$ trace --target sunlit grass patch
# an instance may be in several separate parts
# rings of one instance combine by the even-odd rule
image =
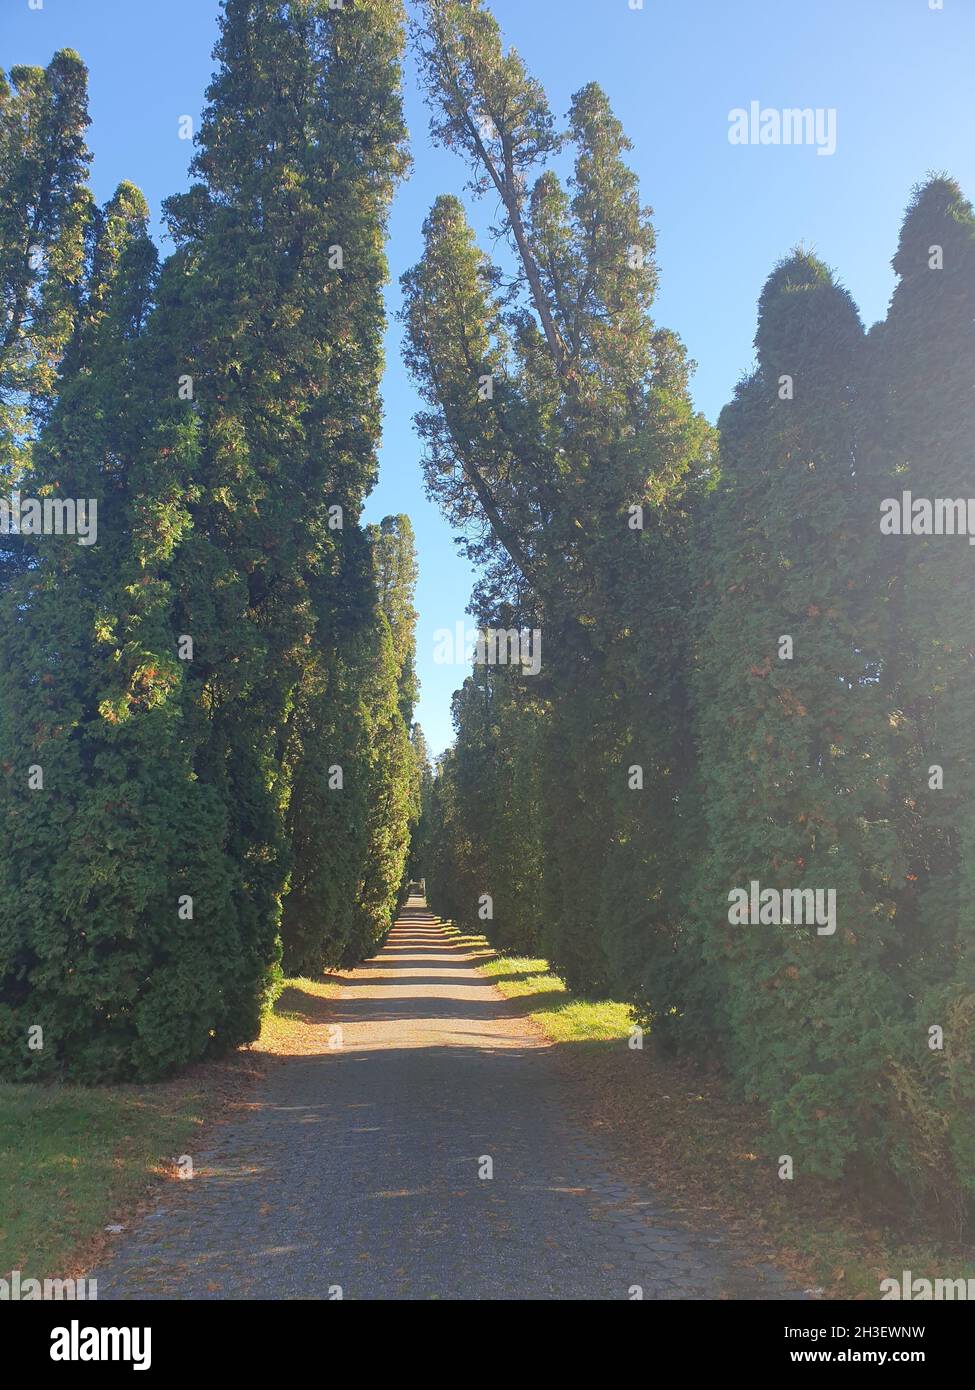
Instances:
[[[477,965],[505,997],[523,999],[529,1015],[554,1042],[605,1042],[629,1038],[632,1025],[632,1011],[628,1005],[618,1001],[581,999],[571,994],[558,976],[552,973],[546,959],[498,955],[484,936],[462,933],[449,922],[442,926],[454,945],[484,956]]]
[[[206,1085],[201,1081],[185,1081],[148,1087],[0,1085],[0,1171],[4,1172],[0,1208],[0,1278],[19,1268],[23,1278],[59,1278],[77,1272],[75,1254],[143,1196],[186,1150],[192,1153],[192,1140],[206,1115]]]
[[[327,1043],[322,1034],[332,1020],[328,1002],[337,996],[341,988],[341,982],[334,978],[315,980],[303,977],[290,977],[283,981],[282,988],[272,1009],[263,1019],[260,1036],[252,1050],[278,1055],[312,1052],[325,1049]]]
[[[204,1064],[178,1080],[145,1086],[0,1085],[0,1279],[19,1268],[23,1278],[65,1278],[99,1261],[110,1242],[105,1226],[124,1223],[159,1181],[176,1176],[176,1162],[185,1152],[194,1157],[196,1139],[206,1121],[212,1118],[230,1090],[235,1093],[261,1071],[261,1055],[283,1056],[327,1050],[328,1002],[340,992],[340,980],[286,979],[276,1003],[264,1020],[258,1041],[225,1063]]]
[[[560,978],[552,974],[545,959],[499,956],[483,963],[481,968],[506,998],[524,998],[532,1017],[554,1042],[609,1041],[628,1038],[632,1025],[632,1015],[629,1006],[618,1001],[581,999],[572,995]]]

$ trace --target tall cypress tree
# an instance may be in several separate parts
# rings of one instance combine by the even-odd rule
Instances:
[[[22,768],[9,766],[7,878],[19,897],[7,897],[0,954],[7,999],[5,1068],[23,1071],[24,1021],[44,1023],[49,1044],[25,1064],[88,1080],[158,1076],[187,1060],[252,1039],[275,982],[281,896],[287,883],[290,723],[298,690],[331,646],[330,620],[349,595],[341,582],[344,528],[355,534],[362,495],[374,477],[382,330],[383,228],[392,186],[404,163],[398,86],[402,15],[394,0],[370,0],[340,11],[319,0],[281,6],[268,0],[228,0],[194,171],[199,181],[166,209],[177,248],[158,279],[135,194],[121,193],[92,258],[89,335],[69,355],[41,452],[44,478],[101,499],[103,542],[80,560],[62,545],[28,574],[14,610],[23,660],[2,700],[7,746],[63,754],[57,781],[25,803]],[[48,896],[52,845],[69,820],[74,831]]]
[[[413,599],[416,576],[416,562],[412,528],[406,516],[386,517],[379,526],[368,528],[378,596],[376,635],[378,655],[371,672],[371,685],[375,692],[371,711],[370,748],[371,780],[368,846],[357,903],[358,925],[346,954],[347,962],[364,957],[383,941],[389,928],[403,888],[411,829],[417,816],[414,754],[409,737],[417,688],[415,669],[415,614]]]
[[[418,881],[424,878],[429,851],[429,817],[433,787],[434,771],[424,733],[420,723],[414,723],[410,732],[410,740],[413,752],[413,765],[412,774],[414,821],[411,832],[410,843],[405,877],[407,882]]]
[[[339,526],[355,525],[364,491],[374,480],[382,357],[383,228],[394,182],[404,165],[399,79],[402,16],[396,0],[374,0],[337,10],[318,0],[282,7],[264,0],[227,0],[217,52],[220,68],[209,91],[194,170],[200,182],[166,206],[177,251],[168,264],[161,299],[171,319],[180,376],[191,378],[204,441],[195,529],[200,542],[182,551],[183,630],[194,635],[200,746],[195,765],[202,781],[218,788],[231,813],[228,852],[240,867],[238,906],[251,965],[239,981],[242,1019],[253,1009],[256,975],[272,960],[289,864],[286,829],[288,720],[295,692],[315,659],[316,632],[331,611],[342,559]]]
[[[681,574],[670,553],[691,484],[709,468],[710,432],[688,403],[686,355],[674,336],[655,327],[649,315],[656,283],[653,227],[625,158],[629,144],[601,89],[591,83],[574,96],[565,133],[558,132],[544,95],[514,52],[504,52],[496,23],[476,0],[428,0],[419,42],[437,137],[467,157],[475,191],[491,190],[501,202],[514,274],[480,256],[457,198],[439,198],[425,226],[424,260],[404,278],[409,362],[432,409],[417,420],[428,447],[427,483],[486,570],[474,604],[479,620],[493,627],[506,612],[517,626],[542,627],[544,673],[536,691],[551,703],[541,738],[545,946],[554,963],[577,988],[603,988],[610,980],[620,914],[593,921],[613,843],[630,841],[613,826],[615,801],[634,765],[647,777],[641,830],[655,839],[685,812],[675,788],[687,775],[672,695],[679,687]],[[636,894],[623,910],[623,922],[639,921],[641,938],[670,933],[663,881],[644,889],[630,878]],[[575,152],[574,174],[566,187],[547,163],[566,142]],[[640,619],[652,603],[659,617],[645,638]],[[646,690],[657,689],[657,703],[646,705]],[[662,845],[649,865],[665,863]]]
[[[485,667],[479,667],[453,696],[452,711],[457,738],[439,760],[431,797],[429,816],[430,837],[426,869],[428,898],[433,910],[465,931],[492,931],[491,924],[478,915],[482,895],[495,893],[498,879],[490,856],[499,831],[494,812],[494,745],[491,733],[490,709],[492,677]]]
[[[415,763],[408,732],[416,693],[413,593],[416,572],[412,528],[402,515],[349,535],[344,598],[329,629],[330,648],[320,652],[299,688],[289,726],[288,761],[293,764],[293,789],[287,816],[294,863],[282,923],[285,968],[294,973],[311,973],[370,954],[389,928],[404,874],[410,830],[419,815]]]
[[[2,741],[11,754],[5,764],[0,965],[2,979],[5,1075],[67,1075],[80,1080],[156,1076],[225,1042],[228,1019],[222,1005],[223,964],[235,948],[227,866],[218,852],[224,829],[221,806],[196,786],[181,713],[182,675],[171,636],[166,564],[188,523],[184,470],[195,458],[191,440],[162,423],[146,432],[154,410],[155,381],[145,340],[157,260],[146,230],[147,208],[137,189],[123,184],[102,215],[75,332],[66,352],[57,397],[34,451],[33,481],[39,493],[97,502],[97,542],[81,547],[73,535],[30,538],[30,563],[3,600],[8,657],[1,677]],[[43,1047],[28,1042],[35,1024],[42,1028]]]
[[[721,982],[707,1026],[722,1034],[733,1071],[746,1092],[769,1103],[777,1140],[801,1169],[835,1174],[878,1135],[885,1098],[878,1084],[902,992],[883,967],[896,935],[887,869],[894,850],[887,800],[890,766],[879,672],[879,619],[871,594],[877,547],[870,544],[868,509],[856,461],[856,420],[863,373],[863,335],[854,303],[815,258],[799,252],[774,270],[760,298],[756,369],[721,415],[722,475],[707,521],[707,582],[702,594],[697,706],[703,767],[707,768],[708,853],[700,865],[694,907],[704,955]],[[751,919],[752,883],[760,893],[813,892],[836,895],[832,921],[763,906],[758,921]],[[737,889],[749,896],[748,915],[731,896]]]
[[[292,789],[285,820],[291,852],[291,872],[281,920],[285,970],[290,974],[316,974],[343,961],[355,936],[362,876],[368,853],[372,785],[370,733],[376,692],[370,678],[375,670],[379,626],[371,551],[365,533],[357,527],[343,533],[342,591],[330,595],[327,649],[317,643],[297,691],[288,723],[289,738],[286,760]],[[388,700],[393,699],[390,664],[385,651],[383,689]]]
[[[466,929],[483,933],[501,949],[536,955],[546,927],[543,919],[542,806],[547,788],[541,779],[541,724],[546,707],[533,696],[532,684],[510,668],[478,665],[455,698],[454,712],[457,734],[455,743],[453,800],[455,855],[469,860],[462,894],[447,913]],[[433,870],[434,892],[442,896],[449,890]]]
[[[0,362],[0,485],[6,494],[19,487],[30,477],[30,445],[55,395],[59,364],[76,325],[77,310],[86,279],[93,232],[93,202],[85,183],[90,157],[84,140],[87,126],[87,70],[74,50],[60,50],[45,69],[17,64],[6,74],[0,69]],[[0,535],[0,585],[27,561],[17,536]]]
[[[975,1058],[975,954],[972,949],[973,853],[975,846],[972,733],[975,705],[970,614],[971,551],[962,534],[933,534],[936,502],[941,498],[955,524],[955,503],[971,496],[971,448],[975,430],[975,340],[975,221],[971,206],[953,180],[937,176],[918,188],[906,214],[893,264],[898,279],[886,320],[870,333],[859,470],[869,495],[871,532],[890,525],[890,501],[902,506],[917,534],[884,534],[879,541],[878,596],[882,603],[883,631],[881,681],[887,710],[892,763],[891,810],[899,849],[889,868],[896,910],[896,970],[909,984],[896,1048],[892,1046],[885,1082],[897,1120],[890,1124],[889,1157],[900,1176],[956,1217],[975,1191]],[[932,1030],[942,1029],[941,1046],[933,1045]]]

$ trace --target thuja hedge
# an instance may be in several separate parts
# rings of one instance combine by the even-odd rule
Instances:
[[[369,951],[388,927],[403,875],[420,779],[410,735],[413,698],[412,538],[404,518],[366,532],[359,511],[375,477],[380,421],[386,212],[405,159],[399,84],[404,17],[397,0],[364,0],[341,9],[322,1],[227,0],[188,190],[164,206],[175,250],[161,267],[146,228],[148,211],[129,183],[101,210],[87,191],[86,72],[76,53],[59,53],[47,69],[19,67],[0,77],[0,282],[5,310],[0,375],[0,462],[5,492],[97,502],[97,539],[21,532],[0,537],[0,613],[5,645],[0,691],[0,1072],[5,1078],[149,1079],[254,1038],[281,976],[283,919],[285,966],[308,969]]]

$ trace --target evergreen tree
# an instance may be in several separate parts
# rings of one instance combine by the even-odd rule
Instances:
[[[357,897],[357,925],[344,957],[347,964],[370,954],[384,941],[402,894],[411,830],[418,816],[414,755],[409,735],[417,689],[415,670],[415,612],[413,606],[416,566],[412,528],[406,516],[386,517],[378,527],[368,528],[378,595],[375,634],[376,653],[369,674],[370,709],[368,773],[370,780],[367,850]]]
[[[481,898],[494,883],[483,835],[494,829],[483,816],[478,775],[483,773],[485,762],[483,740],[478,738],[476,720],[465,717],[468,704],[481,701],[472,677],[453,697],[454,728],[465,733],[438,761],[429,810],[430,841],[426,873],[428,901],[435,913],[466,931],[483,932],[489,924],[477,915]]]
[[[702,860],[694,902],[704,955],[724,982],[707,1025],[723,1030],[732,1068],[747,1093],[769,1102],[777,1139],[806,1169],[838,1173],[863,1136],[877,1131],[878,1091],[865,1082],[881,1065],[889,1016],[899,1000],[882,967],[893,929],[891,906],[881,871],[891,852],[875,622],[864,594],[870,570],[865,508],[855,465],[855,408],[862,370],[863,336],[856,309],[822,265],[801,252],[774,270],[759,305],[758,368],[721,415],[722,475],[707,524],[707,584],[703,591],[697,705],[702,766],[707,768],[708,855]],[[835,893],[835,921],[742,920],[729,906],[729,894],[758,881],[761,890]]]
[[[624,158],[628,143],[601,90],[593,83],[574,96],[565,134],[557,132],[543,93],[514,52],[503,53],[497,25],[476,0],[429,0],[418,39],[437,137],[468,157],[477,191],[490,189],[499,197],[515,270],[510,276],[479,254],[457,198],[439,198],[426,224],[423,261],[404,278],[407,360],[432,408],[417,418],[427,449],[427,485],[486,572],[473,604],[482,624],[542,629],[544,671],[536,692],[551,708],[541,727],[539,792],[543,826],[543,943],[553,962],[576,988],[603,989],[611,977],[620,914],[593,924],[608,856],[628,836],[614,824],[614,807],[631,765],[622,759],[636,737],[647,779],[641,831],[660,843],[648,864],[663,865],[671,822],[685,814],[678,790],[690,761],[670,694],[684,685],[679,627],[684,575],[671,552],[693,493],[710,468],[710,431],[689,405],[685,354],[673,335],[654,327],[649,314],[656,282],[653,229]],[[623,923],[639,921],[644,950],[655,931],[670,935],[664,884],[640,885],[621,913]],[[546,162],[568,141],[575,149],[574,173],[566,189]],[[659,617],[645,636],[641,620],[652,603]],[[643,692],[662,692],[648,710]]]
[[[222,808],[196,786],[180,708],[182,677],[170,630],[166,563],[188,524],[182,471],[193,456],[191,440],[162,423],[147,441],[144,422],[153,415],[154,378],[143,353],[156,269],[144,199],[131,185],[122,185],[100,219],[91,272],[49,420],[35,447],[33,481],[39,493],[97,502],[97,544],[81,546],[74,535],[22,538],[31,561],[2,604],[8,658],[1,676],[2,746],[12,752],[4,765],[0,958],[4,1073],[15,1077],[60,1074],[81,1080],[156,1076],[229,1041],[223,982],[235,949],[227,864],[218,851],[224,834]],[[29,1046],[30,1027],[43,1028],[43,1047]]]
[[[93,203],[85,183],[90,157],[84,141],[87,125],[87,71],[76,52],[61,49],[46,69],[20,65],[0,74],[0,438],[0,487],[6,497],[30,478],[30,444],[54,396],[60,361],[74,329],[91,246]],[[0,534],[0,586],[27,562],[17,535]]]
[[[890,1112],[887,1154],[896,1171],[914,1190],[934,1199],[957,1223],[975,1188],[975,1055],[975,961],[972,948],[972,886],[975,810],[972,788],[975,690],[968,596],[971,550],[961,534],[931,534],[936,499],[946,499],[954,522],[954,501],[970,497],[975,408],[971,384],[975,374],[975,221],[971,206],[953,180],[936,176],[917,189],[907,213],[893,264],[898,280],[886,320],[870,333],[859,470],[869,497],[869,525],[874,534],[889,522],[889,502],[912,496],[904,518],[918,527],[918,534],[883,534],[879,541],[878,594],[883,622],[881,684],[889,720],[891,810],[899,852],[889,860],[889,891],[895,903],[896,947],[888,968],[904,980],[897,1044],[891,1046],[884,1077]],[[932,1046],[931,1029],[943,1029],[943,1047]]]
[[[536,955],[542,931],[541,913],[542,855],[539,831],[538,742],[539,706],[532,699],[529,681],[522,684],[508,668],[479,665],[453,698],[456,742],[439,767],[425,819],[424,868],[430,898],[437,912],[469,931],[482,933],[501,949]]]
[[[297,691],[288,724],[286,771],[292,789],[285,817],[292,867],[282,917],[283,964],[288,974],[314,975],[342,961],[356,931],[358,897],[369,845],[369,798],[372,791],[370,733],[375,694],[369,679],[376,666],[378,619],[370,546],[363,531],[358,526],[343,533],[342,590],[333,594],[327,621],[318,628],[330,635],[327,649],[317,643]],[[384,690],[388,700],[393,692],[387,655]]]
[[[289,726],[293,789],[287,816],[293,865],[282,925],[286,968],[292,973],[315,973],[340,963],[351,964],[374,951],[390,926],[404,876],[410,831],[418,816],[416,777],[408,730],[416,694],[413,592],[416,571],[412,532],[407,518],[399,515],[349,537],[345,591],[329,630],[332,645],[320,654],[299,688]]]
[[[396,0],[372,0],[338,10],[319,0],[282,7],[267,0],[228,0],[193,171],[200,182],[166,204],[176,252],[167,264],[160,300],[170,320],[178,380],[190,379],[202,429],[201,496],[194,510],[194,542],[180,554],[181,629],[194,636],[199,779],[218,790],[231,815],[228,851],[240,872],[237,900],[248,967],[241,973],[238,1005],[243,1020],[263,993],[261,980],[274,962],[281,904],[290,867],[287,834],[289,721],[296,691],[317,662],[316,645],[325,649],[342,560],[341,529],[356,525],[363,495],[374,479],[382,360],[383,229],[393,186],[404,166],[399,88],[401,14]]]
[[[425,876],[430,850],[430,830],[429,819],[433,789],[434,773],[424,733],[419,723],[414,723],[409,735],[413,753],[412,789],[414,816],[405,876],[407,883],[421,881]]]
[[[6,765],[5,915],[0,923],[0,963],[5,985],[5,1070],[54,1070],[84,1080],[159,1076],[188,1060],[252,1039],[276,982],[280,907],[289,869],[288,816],[294,771],[292,722],[306,686],[335,661],[336,613],[348,602],[369,628],[376,610],[369,548],[360,538],[364,602],[345,583],[362,497],[373,480],[379,425],[384,224],[392,187],[404,164],[398,84],[402,16],[395,0],[370,0],[339,11],[322,1],[227,0],[194,171],[199,181],[166,209],[177,249],[158,278],[136,191],[121,189],[93,251],[77,342],[67,346],[56,402],[38,448],[37,479],[101,500],[102,543],[81,555],[60,543],[29,564],[8,609],[18,656],[0,699],[6,746],[49,768],[43,796],[25,784],[25,767]],[[372,770],[386,757],[401,698],[386,617],[356,657],[377,688],[366,694],[360,742],[365,830],[356,845],[354,882],[362,889],[369,875]],[[51,1045],[24,1060],[26,1011],[44,1026]],[[370,885],[364,910],[351,899],[348,939],[382,894]],[[72,829],[50,892],[52,849]],[[394,849],[383,858],[382,888],[397,866]],[[15,158],[4,176],[22,177]]]

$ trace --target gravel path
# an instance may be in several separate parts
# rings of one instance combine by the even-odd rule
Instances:
[[[121,1240],[114,1257],[97,1275],[100,1298],[628,1299],[638,1285],[644,1298],[796,1298],[772,1269],[761,1275],[737,1265],[728,1239],[683,1228],[654,1195],[620,1180],[598,1142],[574,1120],[571,1091],[539,1031],[481,975],[470,952],[453,945],[418,899],[410,901],[381,953],[348,976],[330,1021],[342,1027],[341,1047],[279,1062],[262,1084],[252,1111],[215,1131],[212,1147],[195,1158],[196,1178],[171,1185],[155,1210]],[[494,1176],[481,1177],[489,1158]]]

